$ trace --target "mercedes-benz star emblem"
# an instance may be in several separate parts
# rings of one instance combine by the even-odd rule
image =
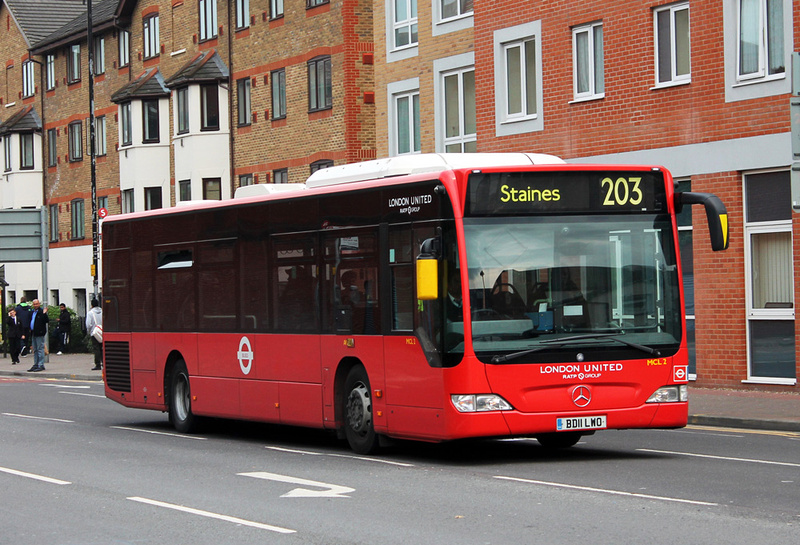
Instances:
[[[571,396],[573,401],[575,405],[581,408],[586,407],[591,401],[591,392],[588,386],[583,385],[579,385],[573,389]]]

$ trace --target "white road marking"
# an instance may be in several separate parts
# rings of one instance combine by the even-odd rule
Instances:
[[[296,533],[296,530],[276,526],[252,521],[202,510],[159,501],[140,497],[128,497],[127,499],[133,501],[192,514],[229,522],[285,534]]]
[[[355,491],[353,488],[325,483],[299,478],[265,472],[249,472],[247,473],[238,473],[237,475],[299,485],[316,487],[326,489],[322,491],[309,490],[305,488],[296,488],[280,497],[320,497],[341,498],[350,497],[345,495]]]
[[[267,449],[283,452],[306,455],[317,456],[339,457],[340,458],[353,459],[398,466],[403,467],[414,467],[414,464],[393,461],[367,457],[329,453],[316,452],[284,448],[280,447],[274,447],[266,446]]]
[[[730,461],[753,463],[772,465],[778,465],[792,467],[800,467],[798,463],[781,462],[765,460],[751,459],[730,457],[711,455],[673,451],[669,451],[650,449],[636,449],[636,451],[685,456]]]
[[[616,495],[627,496],[631,497],[689,504],[707,506],[717,506],[717,503],[708,502],[669,497],[627,492],[614,490],[567,484],[527,479],[503,476],[496,476],[493,478],[514,481],[525,483],[542,485],[559,488],[563,488]]]
[[[163,432],[130,427],[120,426],[111,426],[112,429],[117,429],[145,433],[175,437],[186,439],[199,440],[207,440],[207,438],[203,437],[186,435],[177,433]]]
[[[44,383],[40,384],[40,386],[50,387],[64,389],[90,389],[92,386],[84,385],[70,385],[62,384]]]
[[[73,483],[61,480],[40,475],[16,470],[4,467],[0,467],[0,472],[6,473],[19,476],[33,479],[45,482],[52,484],[63,485],[68,485]]]
[[[82,396],[107,399],[105,395],[93,394],[78,392],[58,392],[61,394],[67,394],[71,395]]]
[[[1,413],[5,416],[8,416],[29,419],[48,421],[52,421],[66,423],[75,423],[71,420],[52,418],[42,417],[12,413]]]

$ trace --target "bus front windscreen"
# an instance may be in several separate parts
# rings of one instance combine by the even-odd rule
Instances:
[[[472,348],[484,363],[517,363],[551,361],[573,361],[578,353],[587,361],[637,358],[673,355],[678,349],[682,335],[679,279],[674,240],[668,214],[607,215],[465,218],[464,227],[467,256]],[[458,328],[463,324],[447,324]]]

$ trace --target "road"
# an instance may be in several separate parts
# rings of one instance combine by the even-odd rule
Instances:
[[[0,544],[218,544],[249,543],[304,544],[435,544],[718,543],[767,544],[796,542],[800,528],[800,434],[721,429],[601,431],[571,449],[555,453],[542,449],[535,440],[475,441],[436,445],[402,442],[377,456],[357,456],[327,432],[226,421],[213,422],[203,434],[191,436],[174,433],[161,413],[124,408],[104,398],[101,383],[0,377],[0,486],[4,490],[0,522]]]

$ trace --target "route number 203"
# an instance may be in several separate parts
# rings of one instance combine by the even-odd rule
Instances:
[[[600,182],[605,193],[605,197],[603,203],[604,206],[613,206],[640,205],[643,199],[643,195],[640,187],[641,177],[619,178],[615,181],[607,177]]]

